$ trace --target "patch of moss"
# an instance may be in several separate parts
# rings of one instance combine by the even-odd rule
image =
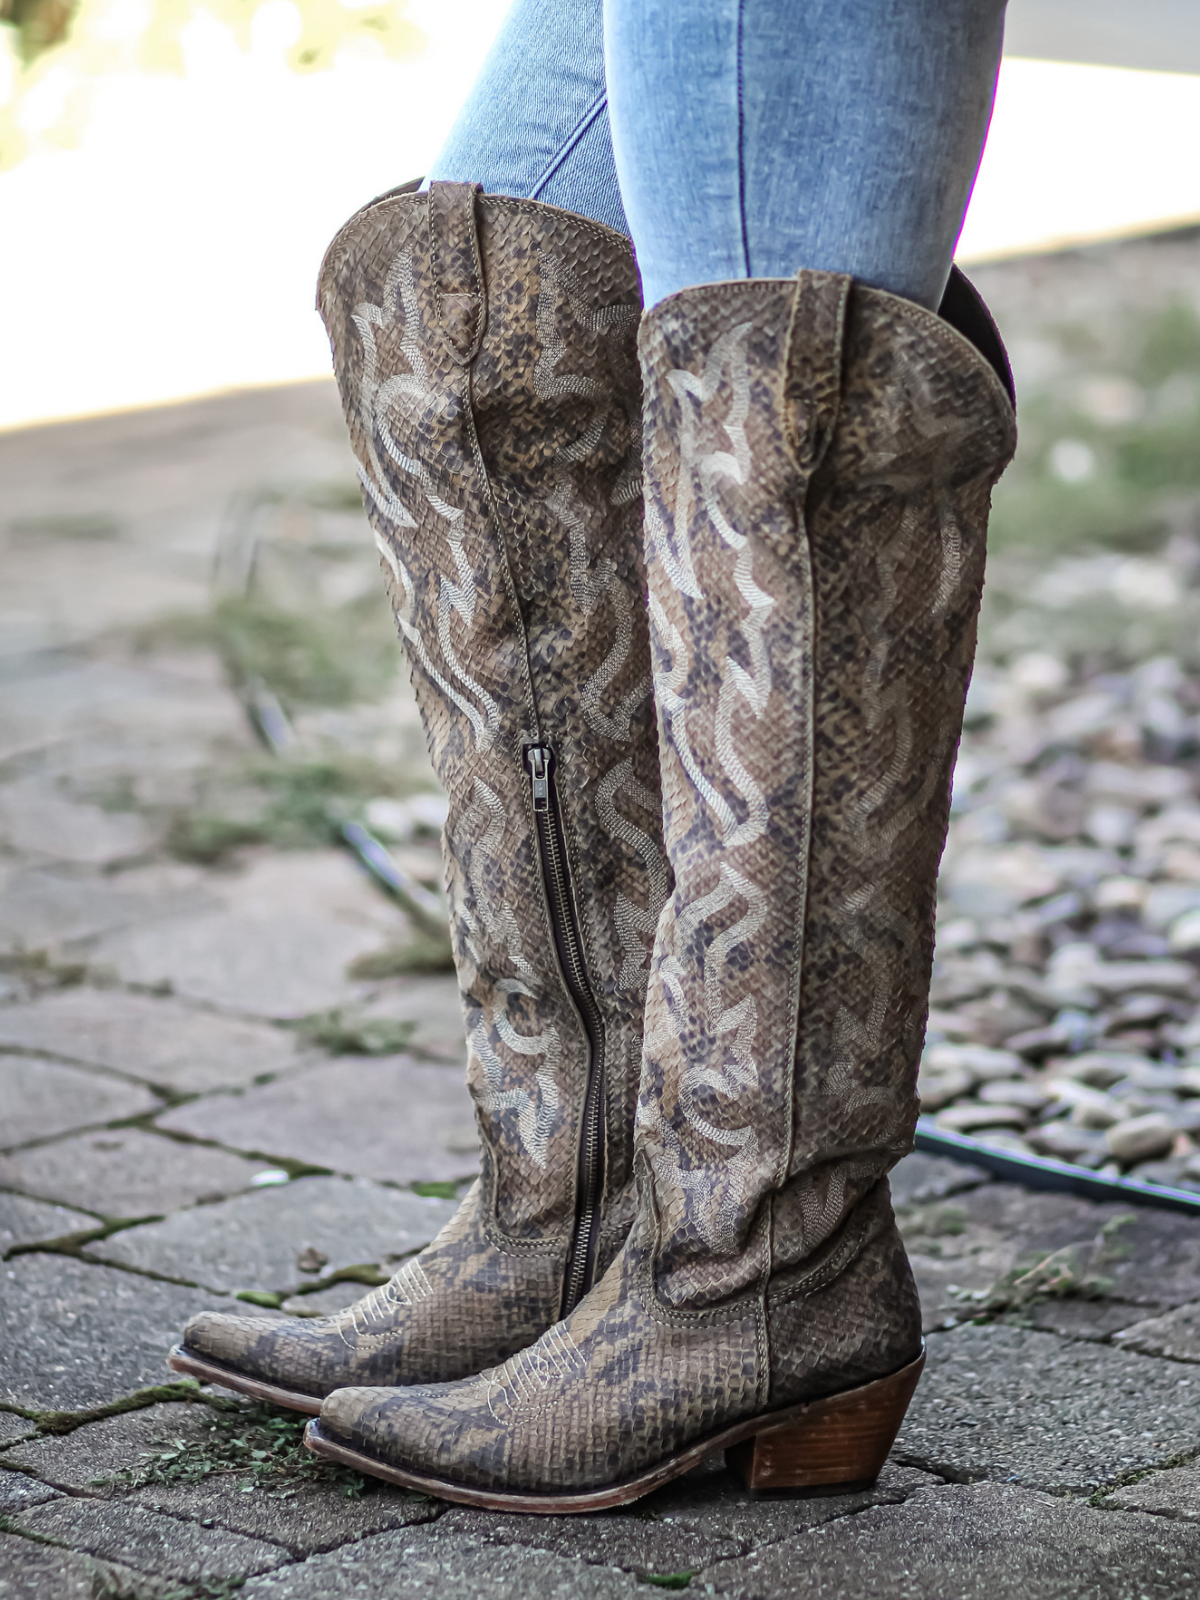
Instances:
[[[377,1056],[399,1053],[408,1045],[416,1028],[415,1022],[361,1014],[352,1008],[333,1008],[304,1018],[296,1027],[302,1038],[335,1054]]]
[[[402,976],[438,974],[455,971],[454,957],[449,937],[438,939],[416,931],[410,940],[403,944],[391,945],[358,958],[351,963],[347,970],[351,977],[367,981],[373,981]]]
[[[414,1182],[411,1186],[413,1192],[422,1197],[449,1200],[457,1199],[459,1186],[457,1182],[449,1180],[428,1180]]]

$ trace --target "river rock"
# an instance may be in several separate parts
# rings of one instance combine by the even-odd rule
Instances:
[[[1158,1111],[1111,1125],[1105,1133],[1105,1142],[1110,1153],[1116,1160],[1128,1165],[1161,1157],[1169,1153],[1175,1141],[1176,1130],[1167,1116]]]

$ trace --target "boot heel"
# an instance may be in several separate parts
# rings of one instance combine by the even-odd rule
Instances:
[[[854,1390],[794,1408],[750,1438],[726,1450],[726,1460],[751,1490],[796,1489],[874,1481],[882,1469],[917,1385],[925,1361],[924,1350],[916,1360],[897,1373]]]

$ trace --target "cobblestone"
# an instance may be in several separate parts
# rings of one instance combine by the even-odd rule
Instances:
[[[399,1260],[427,1243],[454,1212],[455,1205],[354,1180],[310,1177],[174,1215],[161,1222],[124,1230],[85,1249],[89,1258],[113,1262],[199,1284],[216,1291],[262,1290],[285,1293],[351,1266]],[[304,1273],[297,1264],[302,1251],[312,1248],[326,1259],[315,1275]]]
[[[153,987],[168,986],[178,995],[210,1005],[265,1018],[297,1018],[360,998],[365,988],[345,974],[354,960],[407,937],[407,925],[398,909],[391,907],[344,854],[308,851],[302,854],[259,857],[236,877],[213,888],[223,904],[209,911],[141,923],[100,939],[94,947],[93,962],[116,973],[124,983]]]
[[[927,1369],[895,1446],[900,1459],[958,1483],[990,1478],[1056,1493],[1089,1494],[1131,1472],[1167,1464],[1182,1455],[1200,1452],[1200,1378],[1187,1366],[1089,1344],[1063,1342],[1052,1334],[999,1325],[965,1326],[928,1337]]]
[[[161,1089],[186,1094],[206,1093],[214,1089],[243,1086],[296,1065],[298,1057],[295,1036],[273,1028],[188,1008],[170,1000],[119,991],[76,988],[0,1011],[0,1046],[17,1046],[108,1068]]]
[[[140,1218],[159,1215],[201,1200],[210,1200],[248,1188],[264,1165],[229,1152],[181,1142],[137,1128],[119,1128],[81,1135],[30,1148],[0,1159],[0,1181],[45,1198],[82,1207],[110,1218]]]
[[[3,1137],[7,1146],[13,1147],[73,1130],[139,1116],[160,1108],[161,1103],[148,1089],[63,1064],[13,1055],[0,1055],[0,1100],[4,1105]]]
[[[160,1587],[127,1568],[97,1561],[88,1555],[0,1532],[0,1600],[95,1600],[107,1590],[111,1594],[124,1593],[152,1600],[161,1591]]]
[[[373,1059],[343,1057],[238,1096],[213,1097],[179,1108],[158,1119],[160,1126],[239,1149],[303,1160],[341,1172],[392,1183],[462,1179],[478,1171],[478,1143],[470,1103],[460,1074],[449,1067],[418,1062],[407,1056]]]
[[[897,1506],[878,1507],[704,1573],[701,1580],[716,1593],[742,1600],[773,1600],[777,1596],[801,1594],[811,1600],[929,1600],[933,1596],[970,1600],[1180,1600],[1193,1592],[1200,1566],[1200,1533],[1132,1515],[1109,1514],[1004,1483],[931,1489]]]
[[[11,1515],[10,1524],[13,1530],[64,1543],[91,1555],[115,1561],[147,1574],[189,1581],[210,1581],[266,1572],[287,1560],[286,1552],[277,1545],[221,1529],[210,1529],[131,1504],[59,1497],[43,1505]]]
[[[615,1600],[646,1594],[643,1584],[631,1574],[534,1549],[499,1547],[468,1537],[438,1537],[434,1528],[384,1534],[307,1561],[246,1585],[246,1600],[339,1600],[366,1595],[386,1597],[390,1600],[476,1600],[485,1592],[490,1600],[525,1600],[535,1594],[548,1600]]]
[[[96,1218],[60,1205],[47,1204],[21,1195],[0,1192],[0,1258],[15,1248],[56,1239],[94,1229],[96,1225]]]
[[[201,1309],[232,1309],[228,1300],[218,1304],[212,1295],[66,1257],[40,1254],[20,1256],[0,1268],[0,1403],[31,1410],[83,1410],[106,1405],[136,1390],[166,1382],[165,1356],[186,1319]],[[253,1307],[238,1305],[238,1311],[253,1314]]]

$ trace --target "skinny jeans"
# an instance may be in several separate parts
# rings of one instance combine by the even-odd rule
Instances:
[[[429,175],[431,179],[478,182],[490,192],[540,200],[601,221],[633,237],[647,306],[686,286],[733,279],[792,276],[800,267],[840,272],[935,309],[940,300],[987,135],[1002,44],[1005,0],[514,0],[484,67]]]

